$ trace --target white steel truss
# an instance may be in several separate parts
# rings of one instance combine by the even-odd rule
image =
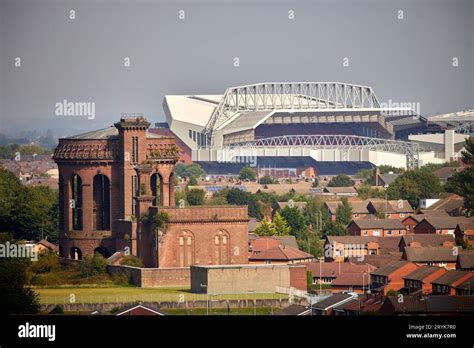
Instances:
[[[335,82],[278,82],[274,83],[264,83],[228,88],[213,112],[204,131],[211,139],[214,131],[237,114],[241,112],[285,110],[306,110],[329,109],[380,109],[380,104],[371,87]]]
[[[318,149],[355,150],[376,150],[380,151],[404,154],[407,158],[407,168],[414,168],[418,167],[419,157],[419,145],[418,143],[360,136],[352,135],[289,135],[285,136],[281,136],[257,139],[252,141],[237,143],[225,146],[225,149],[235,149],[239,148],[244,149],[273,148],[301,148]]]

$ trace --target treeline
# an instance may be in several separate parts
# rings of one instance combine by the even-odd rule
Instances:
[[[10,144],[6,145],[0,146],[0,159],[15,159],[18,153],[20,156],[19,161],[22,155],[35,155],[33,154],[42,155],[51,155],[53,150],[46,149],[42,147],[35,145],[28,145]]]
[[[33,187],[23,186],[15,175],[6,169],[0,168],[0,232],[9,232],[18,240],[39,240],[47,237],[49,241],[55,243],[58,239],[59,214],[58,193],[46,186],[39,186]]]

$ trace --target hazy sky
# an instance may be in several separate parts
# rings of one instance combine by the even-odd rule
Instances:
[[[266,81],[338,81],[372,86],[381,102],[419,102],[423,116],[474,107],[474,0],[418,0],[396,1],[371,0],[279,1],[271,0],[219,1],[71,0],[0,0],[0,130],[62,128],[89,129],[111,125],[124,112],[142,112],[151,122],[164,121],[162,102],[165,94],[222,94],[227,87]],[[95,119],[79,116],[55,116],[55,104],[64,101],[95,103]],[[233,66],[235,57],[239,58],[240,67]],[[16,58],[21,58],[21,67],[15,67]],[[458,59],[458,67],[453,67],[453,57]],[[132,66],[124,67],[126,56]],[[342,66],[346,56],[350,66]],[[70,19],[71,10],[75,11],[75,19]]]

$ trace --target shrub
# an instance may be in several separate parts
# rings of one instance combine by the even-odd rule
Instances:
[[[124,286],[126,286],[130,284],[130,279],[129,275],[125,272],[119,272],[111,274],[111,278],[112,280],[115,285]]]
[[[100,274],[106,273],[106,269],[107,263],[105,258],[99,253],[95,253],[94,256],[85,256],[83,262],[80,267],[80,271],[82,276],[87,277],[95,275]]]
[[[56,270],[60,268],[58,256],[53,252],[48,252],[39,256],[38,260],[32,263],[32,264],[30,268],[33,273],[45,273],[50,272]]]
[[[143,267],[143,263],[141,259],[133,255],[128,255],[124,257],[121,262],[121,265],[125,265],[135,267]]]

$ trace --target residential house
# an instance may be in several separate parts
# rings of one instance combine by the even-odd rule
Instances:
[[[304,316],[311,315],[311,309],[306,306],[301,305],[297,304],[292,304],[287,307],[281,310],[274,312],[273,315],[278,316]]]
[[[465,251],[460,251],[458,257],[456,267],[457,269],[473,271],[474,269],[474,250],[469,250]]]
[[[280,245],[284,247],[289,246],[299,250],[295,236],[275,236],[261,237],[249,234],[249,256],[256,255],[265,250],[271,249],[280,246]]]
[[[392,254],[392,257],[402,257],[398,252],[398,245],[400,241],[400,237],[388,237],[362,236],[327,236],[324,246],[326,261],[332,261],[343,262],[349,259],[356,261],[365,262],[366,257],[377,255],[387,255]]]
[[[454,234],[455,234],[456,239],[460,242],[465,243],[469,245],[474,245],[474,218],[470,218],[470,219],[460,223],[456,226]]]
[[[433,316],[448,316],[471,315],[474,313],[474,302],[470,296],[442,296],[432,295],[420,298],[418,295],[410,296],[405,295],[402,301],[396,296],[390,296],[386,298],[378,313],[385,315],[401,315],[405,316],[407,315],[424,316],[428,315]]]
[[[383,303],[383,296],[372,295],[366,294],[353,298],[349,301],[333,308],[333,315],[338,316],[344,315],[348,316],[349,315],[372,314],[377,314],[380,310]]]
[[[464,198],[458,195],[452,193],[447,195],[435,203],[431,205],[426,209],[421,211],[424,213],[429,210],[430,211],[443,211],[447,213],[451,216],[459,216],[463,215],[464,209]]]
[[[432,293],[440,295],[456,295],[456,286],[461,284],[474,277],[474,272],[465,271],[457,270],[450,270],[438,278],[432,281]]]
[[[400,174],[389,173],[385,174],[376,173],[373,177],[372,180],[372,185],[375,186],[380,186],[386,188],[387,188],[397,179]]]
[[[357,295],[348,293],[342,293],[340,294],[334,294],[316,303],[311,306],[313,314],[316,315],[320,315],[324,316],[333,315],[333,309],[343,304],[348,302],[357,297]]]
[[[159,309],[146,305],[139,304],[136,304],[128,306],[122,308],[117,312],[114,314],[117,316],[162,316],[166,315],[159,310]]]
[[[337,278],[346,274],[360,274],[367,273],[375,269],[375,267],[368,265],[357,265],[347,262],[311,262],[306,264],[306,268],[311,274],[313,280],[312,282],[314,285],[319,284],[331,285]]]
[[[445,184],[450,177],[456,173],[462,171],[466,168],[464,167],[442,167],[442,168],[435,170],[433,173],[439,180],[442,184]]]
[[[455,241],[453,236],[448,234],[443,235],[431,234],[412,234],[408,235],[405,235],[401,237],[399,245],[399,251],[404,252],[406,247],[437,247],[441,246],[451,248],[455,246]]]
[[[370,272],[366,270],[365,272],[353,273],[347,273],[341,274],[332,281],[331,288],[331,292],[335,293],[350,292],[354,293],[363,294],[370,289]]]
[[[400,219],[404,218],[409,215],[414,213],[414,211],[410,204],[407,200],[385,200],[373,199],[368,203],[367,207],[370,213],[377,216],[383,216],[388,219]]]
[[[268,249],[262,251],[249,257],[249,264],[289,264],[304,263],[314,261],[314,257],[311,255],[296,248],[290,246],[286,246],[278,245],[279,246]]]
[[[58,245],[56,245],[46,240],[42,240],[34,244],[33,248],[35,252],[39,254],[47,252],[52,252],[57,253],[59,252],[59,248]]]
[[[303,212],[305,208],[307,203],[305,202],[277,202],[271,214],[272,220],[276,213],[282,210],[288,206],[292,206],[298,209],[301,213]]]
[[[416,270],[418,267],[416,264],[401,260],[399,261],[392,261],[379,268],[375,270],[370,273],[372,290],[373,292],[377,292],[386,295],[390,290],[399,291],[404,287],[404,277]]]
[[[455,295],[462,295],[473,296],[474,294],[474,278],[472,277],[458,285],[454,286],[455,291]]]
[[[357,190],[353,187],[327,187],[329,186],[325,187],[323,191],[326,193],[328,193],[337,196],[357,196]]]
[[[419,223],[425,218],[430,217],[444,217],[446,218],[450,216],[445,212],[443,211],[427,211],[423,214],[416,214],[410,215],[406,217],[401,221],[407,234],[414,233],[414,227]]]
[[[425,294],[429,294],[432,289],[431,282],[446,273],[448,271],[444,268],[431,266],[421,266],[412,272],[402,278],[404,279],[404,291],[408,294],[416,294],[420,293]]]
[[[349,201],[352,211],[352,220],[362,219],[370,216],[369,212],[367,208],[367,201]],[[336,212],[339,205],[342,204],[340,201],[325,201],[325,206],[329,213],[331,221],[336,221]]]
[[[347,230],[350,235],[355,236],[399,236],[405,234],[405,231],[402,224],[400,220],[392,219],[378,219],[373,218],[369,219],[364,219],[354,220],[348,225]]]
[[[433,247],[430,246],[426,247],[406,247],[402,257],[405,260],[419,264],[425,264],[423,265],[442,267],[448,269],[456,269],[456,264],[458,256],[458,247],[447,247],[443,246]]]
[[[461,231],[465,226],[469,226],[474,220],[474,218],[464,217],[434,217],[430,216],[425,218],[414,227],[414,234],[450,234],[454,236],[456,228],[459,224]],[[463,231],[458,232],[462,233]]]

